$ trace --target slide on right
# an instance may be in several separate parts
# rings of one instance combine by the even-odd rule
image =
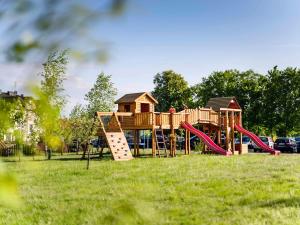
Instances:
[[[195,128],[190,124],[186,122],[184,122],[180,125],[185,129],[188,130],[192,133],[199,137],[213,152],[219,154],[227,156],[231,155],[231,152],[225,150],[216,144],[214,142],[211,138],[204,133],[200,131]]]
[[[280,153],[280,151],[273,149],[268,146],[262,141],[261,142],[260,138],[253,133],[245,129],[239,125],[235,125],[235,129],[244,134],[247,135],[250,139],[254,141],[256,145],[262,149],[262,150],[270,153],[274,155],[279,155]]]

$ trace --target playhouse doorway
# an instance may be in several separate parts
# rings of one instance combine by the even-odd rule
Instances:
[[[141,112],[150,112],[150,104],[146,103],[141,103]]]

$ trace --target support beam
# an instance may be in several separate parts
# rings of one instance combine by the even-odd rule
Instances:
[[[240,151],[239,153],[242,154],[242,149],[243,139],[243,135],[240,131],[240,149],[239,147]],[[239,112],[238,115],[238,120],[240,120],[236,122],[241,126],[242,126],[242,112]]]
[[[190,153],[190,131],[186,130],[185,131],[185,155],[191,154]]]
[[[133,142],[134,146],[134,157],[138,156],[137,155],[137,141],[136,134],[136,130],[133,130],[133,134],[134,140],[133,139],[134,144]]]
[[[218,128],[217,133],[217,142],[220,147],[221,145],[221,134],[222,124],[221,126],[222,119],[221,121],[222,112],[219,112]]]
[[[152,156],[155,157],[156,157],[156,138],[155,133],[155,129],[153,126],[152,131]]]
[[[234,134],[234,123],[235,125],[234,117],[234,113],[232,110],[231,115],[231,147],[233,155],[235,151],[235,147]]]
[[[139,130],[136,130],[136,155],[139,156],[140,156],[140,148],[139,150],[140,142],[140,134]]]
[[[176,153],[176,138],[174,126],[174,117],[175,109],[171,109],[169,110],[170,114],[170,155],[171,157],[175,157]]]
[[[187,134],[188,138],[187,136],[188,142],[188,147],[187,148],[189,156],[191,154],[191,150],[190,139],[190,132],[189,130]]]
[[[225,120],[225,124],[226,138],[225,142],[226,144],[226,149],[227,151],[230,150],[229,143],[229,137],[230,139],[229,134],[229,130],[228,132],[229,124],[229,120],[228,111],[226,111],[225,114],[226,115]]]

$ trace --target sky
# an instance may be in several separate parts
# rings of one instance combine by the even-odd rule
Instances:
[[[84,96],[92,86],[100,72],[112,75],[112,81],[118,90],[118,97],[126,93],[153,90],[153,75],[171,69],[183,75],[190,85],[194,85],[214,71],[229,69],[247,70],[251,69],[260,73],[265,73],[275,65],[284,68],[288,66],[299,67],[300,51],[300,0],[228,0],[224,1],[218,0],[130,0],[124,13],[119,17],[106,20],[93,28],[96,36],[106,42],[108,46],[109,56],[107,63],[103,64],[93,62],[81,63],[71,60],[67,72],[68,79],[65,84],[66,93],[69,101],[65,113],[67,114],[76,103],[84,103]],[[4,91],[14,89],[16,81],[16,89],[20,92],[24,92],[27,78],[37,78],[36,74],[42,69],[39,64],[31,62],[20,64],[1,62],[0,67],[0,88]],[[93,0],[88,2],[93,5]]]

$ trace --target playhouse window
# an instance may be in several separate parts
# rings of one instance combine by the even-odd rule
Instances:
[[[150,110],[150,104],[146,103],[141,103],[141,112],[149,112]]]
[[[125,112],[130,112],[131,110],[130,109],[130,105],[126,105],[124,106]]]

